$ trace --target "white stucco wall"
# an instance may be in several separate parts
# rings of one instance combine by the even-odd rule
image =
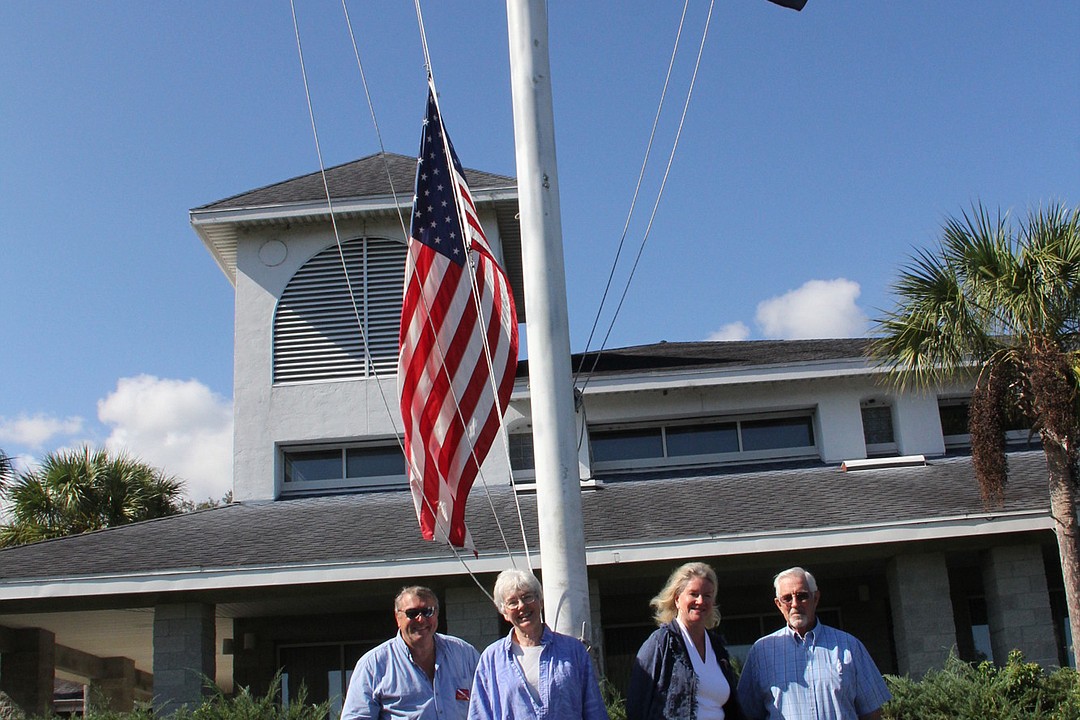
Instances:
[[[282,445],[321,442],[351,442],[366,439],[391,438],[401,433],[401,423],[397,408],[396,377],[392,374],[378,378],[273,385],[273,320],[277,303],[290,278],[306,261],[335,242],[328,225],[301,225],[290,229],[274,228],[248,235],[237,244],[237,264],[234,372],[234,498],[239,501],[270,500],[279,496],[281,479],[278,448]],[[339,223],[339,234],[343,242],[360,236],[398,238],[403,233],[395,217],[377,221]],[[508,480],[506,454],[500,441],[481,470],[487,482]],[[281,256],[259,251],[268,243],[285,243],[285,259],[277,264],[267,264]],[[493,217],[481,216],[490,241],[498,248],[500,241]]]
[[[234,451],[234,497],[238,500],[272,500],[280,494],[279,448],[283,445],[387,439],[401,434],[395,377],[273,385],[272,374],[273,319],[278,299],[292,276],[309,259],[335,242],[328,225],[300,224],[290,228],[272,227],[243,236],[237,247],[234,392],[235,422]],[[870,398],[892,405],[896,447],[901,454],[940,455],[944,450],[935,394],[896,394],[880,385],[880,378],[859,361],[838,361],[798,366],[640,373],[592,382],[586,392],[586,415],[579,415],[578,423],[599,424],[806,410],[813,412],[819,457],[828,464],[866,457],[860,404]],[[394,216],[381,219],[338,223],[342,242],[359,236],[401,238],[401,228]],[[483,481],[495,484],[509,482],[508,460],[500,438],[482,469]],[[529,427],[528,391],[520,386],[506,421],[511,430]],[[578,465],[583,479],[591,479],[588,442],[582,442]],[[501,246],[494,217],[483,216],[489,239],[496,248]]]
[[[894,431],[899,453],[903,455],[917,455],[936,456],[944,454],[945,449],[938,406],[937,394],[929,392],[913,393],[909,392],[897,397],[895,401]]]

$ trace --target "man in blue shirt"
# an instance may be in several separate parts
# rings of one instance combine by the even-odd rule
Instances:
[[[776,595],[774,602],[786,620],[785,627],[757,641],[750,650],[738,684],[739,700],[746,717],[755,720],[879,720],[882,707],[891,697],[880,673],[862,643],[852,635],[822,624],[815,617],[820,595],[814,576],[801,568],[795,567],[779,573],[774,580]]]
[[[472,683],[479,656],[475,648],[463,640],[436,632],[438,624],[438,599],[431,589],[420,586],[402,588],[395,601],[395,617],[399,632],[392,638],[366,653],[357,663],[350,680],[340,720],[387,720],[399,718],[422,720],[466,720]]]

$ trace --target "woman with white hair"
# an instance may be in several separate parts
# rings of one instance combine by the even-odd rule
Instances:
[[[715,602],[717,579],[715,571],[706,563],[694,562],[682,565],[673,572],[664,588],[649,603],[655,609],[654,618],[659,626],[641,647],[632,667],[626,702],[628,720],[742,720],[743,716],[734,691],[736,683],[728,653],[716,628],[721,620]]]
[[[533,573],[512,569],[501,572],[497,579],[493,593],[495,603],[500,613],[512,626],[508,636],[493,643],[482,653],[474,678],[468,715],[469,720],[529,720],[539,718],[563,720],[608,720],[591,659],[581,640],[549,630],[542,618],[543,594],[541,585]]]

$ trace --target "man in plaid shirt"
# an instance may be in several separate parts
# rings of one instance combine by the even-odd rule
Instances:
[[[882,713],[881,708],[891,697],[880,673],[862,643],[852,635],[818,622],[815,613],[821,595],[814,577],[802,568],[794,567],[779,573],[774,579],[775,603],[786,620],[786,627],[756,641],[748,655],[738,686],[739,701],[746,716],[752,720],[878,720]]]

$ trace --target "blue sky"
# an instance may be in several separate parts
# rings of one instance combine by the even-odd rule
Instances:
[[[231,463],[232,288],[188,225],[189,208],[318,169],[289,3],[190,0],[184,3],[102,0],[92,3],[4,0],[0,5],[0,232],[3,266],[0,282],[0,447],[28,464],[45,452],[86,442],[128,450],[186,479],[193,497],[219,496],[227,489]],[[888,285],[912,250],[933,243],[943,219],[979,202],[1021,215],[1047,201],[1080,202],[1080,4],[1069,0],[909,0],[811,0],[801,14],[758,0],[723,0],[717,3],[683,133],[647,245],[608,346],[683,340],[861,335],[889,301]],[[677,29],[681,3],[550,2],[551,52],[572,345],[583,350],[629,207]],[[425,3],[425,24],[444,117],[465,166],[515,175],[505,9],[500,1]],[[386,150],[415,154],[427,88],[414,8],[407,0],[353,0],[349,9]],[[339,2],[296,0],[296,8],[325,164],[346,162],[379,150]],[[692,0],[674,77],[623,258],[636,253],[671,145],[708,4]],[[616,295],[626,280],[626,261],[616,274]]]

